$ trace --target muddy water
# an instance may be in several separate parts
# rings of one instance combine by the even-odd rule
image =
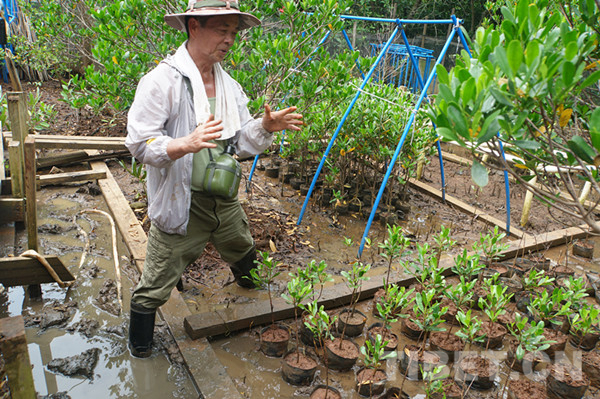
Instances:
[[[131,274],[131,266],[127,260],[127,251],[118,237],[125,311],[118,316],[101,309],[94,301],[106,280],[115,278],[110,225],[107,219],[100,215],[89,215],[78,219],[78,223],[90,236],[91,247],[81,271],[77,270],[85,241],[72,222],[73,215],[82,210],[91,208],[106,209],[103,198],[76,193],[76,188],[61,187],[57,189],[45,189],[38,193],[38,224],[41,228],[39,236],[39,252],[48,255],[58,255],[74,276],[79,275],[77,286],[66,290],[55,284],[42,285],[43,294],[41,300],[28,297],[23,287],[11,287],[0,300],[0,317],[23,314],[26,320],[33,320],[54,303],[62,304],[73,300],[78,305],[74,313],[63,326],[41,329],[36,326],[26,328],[29,352],[33,368],[34,381],[37,393],[43,395],[65,392],[72,398],[100,399],[113,398],[138,398],[153,399],[176,398],[194,398],[198,396],[187,374],[181,366],[172,364],[162,351],[158,350],[148,359],[136,359],[130,356],[126,343],[126,336],[129,311],[128,307],[132,283],[127,276]],[[70,377],[48,370],[47,365],[50,360],[78,355],[91,348],[100,348],[100,355],[91,379],[79,376]],[[87,334],[69,330],[81,324],[89,329]],[[25,237],[19,237],[19,245],[21,249],[26,246]],[[98,328],[94,330],[91,320],[98,321]]]

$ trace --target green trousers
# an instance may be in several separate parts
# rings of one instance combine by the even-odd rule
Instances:
[[[185,268],[199,257],[208,241],[212,242],[224,260],[230,263],[235,263],[241,259],[253,249],[254,242],[249,229],[247,217],[237,198],[229,200],[192,191],[192,197],[189,222],[186,235],[170,234],[163,232],[153,225],[149,230],[146,258],[142,275],[139,283],[135,289],[132,298],[132,302],[150,309],[157,308],[167,301],[173,288],[179,280]]]

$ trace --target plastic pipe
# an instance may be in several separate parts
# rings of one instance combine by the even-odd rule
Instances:
[[[419,109],[421,104],[426,96],[427,90],[433,79],[436,74],[435,66],[424,87],[406,126],[387,169],[384,179],[381,185],[366,226],[361,242],[358,253],[358,257],[361,257],[367,237],[377,209],[390,176],[392,170],[396,162],[407,135],[411,128],[416,114]],[[456,32],[456,29],[453,29],[450,34],[437,60],[435,65],[439,64],[445,55]]]
[[[322,157],[314,177],[313,178],[301,210],[297,223],[297,225],[300,225],[315,185],[327,157],[338,135],[353,107],[360,96],[363,90],[386,53],[389,47],[395,38],[399,30],[398,25],[380,53],[374,64],[366,76],[351,103],[344,114],[325,151]]]

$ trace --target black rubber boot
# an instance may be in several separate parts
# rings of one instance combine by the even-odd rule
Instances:
[[[133,357],[144,358],[151,356],[156,309],[148,309],[131,301],[129,337],[129,348]]]
[[[235,278],[236,283],[241,287],[250,289],[255,287],[255,286],[251,279],[245,278],[245,276],[250,277],[250,271],[257,266],[254,262],[257,259],[255,246],[242,258],[242,259],[232,264],[230,264],[230,268]]]
[[[180,292],[184,291],[184,287],[182,278],[181,277],[176,285],[177,290]]]

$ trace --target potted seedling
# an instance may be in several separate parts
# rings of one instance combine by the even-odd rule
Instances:
[[[397,322],[399,317],[406,317],[400,314],[400,310],[412,302],[411,296],[414,289],[406,290],[406,287],[400,287],[396,285],[386,285],[385,292],[377,304],[377,309],[378,315],[383,321],[383,323],[375,323],[368,328],[367,335],[367,340],[373,340],[376,335],[381,335],[386,342],[388,342],[386,350],[395,350],[398,342],[398,337],[391,332],[391,324]]]
[[[394,261],[402,255],[410,245],[410,239],[403,234],[402,228],[396,225],[388,225],[387,226],[388,237],[384,242],[379,244],[379,247],[384,251],[380,254],[388,261],[386,276],[384,282],[384,286],[389,285],[390,276]]]
[[[302,277],[301,273],[293,274],[290,273],[290,279],[287,285],[287,294],[282,294],[282,296],[287,303],[292,305],[294,309],[295,343],[295,348],[291,351],[285,354],[283,358],[282,373],[285,381],[294,385],[306,385],[311,383],[313,379],[318,365],[316,361],[306,353],[305,349],[300,347],[300,343],[298,323],[298,309],[304,306],[302,302],[311,294],[312,286],[307,280]]]
[[[444,375],[441,375],[444,366],[438,366],[431,370],[422,370],[425,395],[425,399],[462,399],[463,395],[463,390],[456,384],[454,380]]]
[[[471,387],[483,390],[491,388],[493,384],[498,371],[498,368],[490,358],[477,354],[470,354],[461,358],[456,365],[457,369],[455,379],[460,382],[465,389],[465,395]],[[455,333],[467,343],[467,353],[474,343],[481,343],[485,340],[485,336],[481,335],[482,322],[471,315],[471,309],[465,313],[459,310],[457,317],[461,325],[460,329]]]
[[[326,271],[327,265],[324,261],[317,263],[315,260],[311,260],[305,268],[298,271],[299,275],[311,285],[311,295],[310,302],[317,302],[321,297],[325,283],[333,280],[332,276]],[[305,323],[302,322],[300,332],[302,341],[307,345],[313,346],[315,341],[310,329],[306,328]]]
[[[508,331],[502,324],[498,323],[498,317],[506,312],[505,309],[510,300],[511,294],[506,295],[507,288],[496,285],[492,279],[485,281],[487,287],[488,293],[486,297],[479,298],[479,306],[488,317],[489,319],[487,322],[483,323],[481,331],[486,338],[484,342],[486,349],[494,349],[500,346],[504,337]]]
[[[590,381],[586,374],[581,370],[569,363],[557,363],[551,364],[547,369],[548,373],[546,379],[546,386],[549,397],[554,397],[564,399],[581,399],[586,391],[587,391]]]
[[[508,328],[511,335],[506,361],[510,368],[526,375],[531,374],[541,359],[540,352],[546,350],[552,342],[546,341],[543,335],[544,329],[544,321],[539,321],[533,324],[529,324],[528,319],[517,312],[515,322],[509,325]],[[504,388],[507,388],[505,383]]]
[[[362,286],[362,282],[370,280],[366,273],[370,270],[371,265],[357,261],[352,264],[352,269],[349,271],[344,270],[341,273],[345,283],[352,292],[351,297],[350,307],[342,310],[339,317],[337,327],[337,331],[342,334],[342,337],[346,336],[353,337],[360,335],[362,333],[367,317],[356,309],[356,305],[360,297],[360,293]]]
[[[439,355],[432,352],[425,351],[426,344],[429,336],[432,331],[444,331],[445,329],[439,326],[443,323],[442,315],[448,310],[440,306],[439,302],[433,300],[438,293],[433,289],[416,293],[413,310],[415,316],[414,323],[422,332],[421,338],[423,339],[421,346],[411,345],[406,345],[400,357],[399,367],[410,378],[418,379],[422,378],[421,370],[432,370],[441,360]]]
[[[568,332],[569,328],[567,317],[571,312],[571,303],[564,290],[560,287],[555,287],[551,294],[545,290],[535,297],[527,307],[529,314],[537,321],[543,321],[545,326],[559,330],[564,333]]]
[[[466,249],[463,249],[463,252],[458,254],[454,259],[454,265],[451,270],[460,277],[464,278],[465,281],[471,281],[474,276],[478,275],[481,270],[485,267],[479,260],[479,255],[475,254],[469,255]]]
[[[307,303],[307,312],[308,316],[304,322],[306,327],[312,331],[315,341],[314,347],[323,348],[327,339],[331,340],[334,338],[331,334],[332,328],[336,321],[336,317],[330,316],[324,309],[323,305],[319,306],[316,301]],[[341,399],[340,393],[329,385],[329,370],[328,357],[324,354],[323,359],[325,363],[325,385],[317,386],[315,390],[311,393],[310,398]]]
[[[527,307],[530,303],[533,296],[537,295],[542,290],[551,285],[554,280],[554,278],[547,276],[543,270],[539,270],[532,268],[528,273],[524,274],[522,280],[523,290],[515,295],[515,299],[517,304],[517,308],[524,313],[527,312]]]
[[[286,352],[290,336],[287,328],[275,323],[271,286],[275,278],[280,274],[277,263],[267,252],[259,251],[260,260],[255,261],[256,267],[251,270],[249,278],[254,284],[258,288],[266,287],[268,294],[270,306],[271,321],[271,325],[261,330],[260,335],[260,347],[262,352],[268,356],[276,357],[280,357]]]
[[[356,375],[356,389],[360,395],[371,397],[381,394],[385,388],[385,384],[387,380],[387,375],[381,367],[383,360],[397,356],[396,351],[386,352],[385,349],[388,343],[383,339],[381,335],[376,335],[373,340],[366,340],[364,345],[359,348],[364,357],[364,367],[359,370]]]
[[[459,324],[456,316],[459,311],[464,311],[473,296],[473,289],[476,283],[475,279],[467,283],[461,275],[461,281],[454,286],[447,289],[444,294],[453,306],[453,311],[450,318],[446,317],[450,313],[450,309],[441,317],[450,324],[446,332],[438,331],[431,333],[430,342],[432,349],[445,353],[449,362],[454,362],[455,354],[464,350],[464,341],[456,335],[452,333],[453,324]]]
[[[481,261],[489,267],[494,268],[494,264],[499,258],[499,254],[504,250],[508,248],[509,244],[501,242],[507,234],[499,232],[498,226],[495,226],[493,232],[483,235],[485,234],[480,233],[479,240],[474,243],[472,247],[475,252],[481,255]],[[504,272],[509,271],[505,269]]]
[[[570,342],[575,346],[586,351],[594,349],[600,337],[600,317],[599,319],[600,310],[594,306],[590,305],[583,305],[573,317],[571,321],[571,338]]]
[[[434,257],[438,260],[438,264],[441,259],[442,253],[446,252],[452,249],[456,243],[456,240],[453,240],[450,236],[450,228],[445,228],[442,224],[440,233],[439,233],[433,237],[435,244],[435,249],[434,247],[435,252]]]

